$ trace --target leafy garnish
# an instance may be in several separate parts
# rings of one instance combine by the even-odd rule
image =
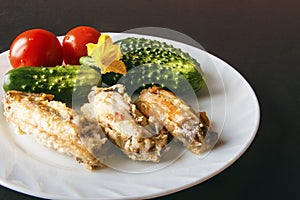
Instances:
[[[94,60],[97,66],[101,69],[101,73],[104,74],[109,72],[113,72],[121,74],[126,74],[126,67],[124,63],[120,60],[122,56],[121,50],[119,45],[113,44],[113,42],[109,35],[105,34],[101,34],[101,35],[98,40],[98,44],[90,43],[89,43],[85,46],[87,46],[88,56],[91,56]]]

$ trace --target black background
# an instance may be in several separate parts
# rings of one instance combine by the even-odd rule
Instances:
[[[38,27],[47,29],[58,35],[63,35],[70,29],[79,25],[90,25],[104,32],[110,31],[119,32],[134,28],[151,26],[169,28],[183,33],[190,36],[204,46],[206,50],[229,63],[247,79],[257,94],[261,109],[261,123],[256,137],[251,146],[241,158],[230,167],[218,175],[203,183],[185,190],[158,199],[181,199],[185,198],[214,199],[290,199],[298,197],[299,175],[299,142],[300,136],[299,121],[300,83],[299,79],[300,49],[300,3],[296,0],[279,1],[265,0],[167,0],[109,0],[98,1],[94,0],[46,0],[12,0],[8,1],[0,0],[0,52],[7,50],[14,37],[21,32],[25,30]],[[35,197],[27,196],[0,186],[0,199],[35,199]]]

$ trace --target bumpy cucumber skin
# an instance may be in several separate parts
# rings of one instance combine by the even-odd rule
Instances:
[[[74,65],[65,65],[67,66],[45,67],[34,67],[26,66],[10,70],[5,74],[3,86],[4,91],[14,90],[33,93],[44,93],[53,94],[55,100],[61,101],[67,103],[71,103],[74,92],[76,94],[76,98],[86,98],[92,86],[98,85],[99,87],[101,84],[101,75],[99,71],[93,68],[88,66]]]
[[[116,42],[116,44],[119,44],[123,55],[122,60],[125,64],[128,71],[133,68],[145,64],[155,64],[155,66],[159,65],[163,67],[169,68],[178,72],[185,77],[195,92],[201,89],[205,83],[203,74],[199,63],[187,53],[184,52],[180,49],[159,41],[149,39],[129,37],[130,38],[123,39]],[[160,80],[169,77],[164,74],[158,74],[157,78]],[[114,80],[120,77],[116,77],[109,80]],[[175,85],[169,87],[176,88],[178,87]],[[109,83],[114,85],[114,82]],[[103,76],[103,80],[105,79]],[[169,76],[172,77],[172,75]]]
[[[180,49],[167,44],[167,43],[149,39],[129,37],[125,39],[117,41],[116,44],[120,45],[123,56],[122,59],[126,66],[130,69],[140,65],[153,63],[153,64],[162,66],[176,71],[183,75],[190,84],[194,91],[197,91],[201,89],[205,82],[201,70],[200,64],[193,58],[189,54],[184,52]],[[169,77],[164,74],[158,74],[157,78],[160,80]],[[179,85],[173,85],[172,88],[178,88]],[[174,74],[169,76],[171,77],[175,74]],[[183,91],[186,88],[182,88]]]
[[[142,64],[137,67],[133,69],[128,71],[124,76],[119,74],[112,73],[102,74],[102,81],[108,85],[112,85],[116,83],[122,84],[126,86],[128,93],[132,93],[133,91],[138,92],[147,87],[155,85],[159,85],[173,91],[177,93],[182,93],[182,91],[191,91],[191,86],[185,78],[180,72],[168,67],[161,65],[153,63],[146,64]],[[80,58],[80,63],[86,65],[94,66],[96,65],[91,57],[85,56]]]
[[[136,77],[132,74],[126,80],[127,73],[119,83],[126,84],[127,87],[144,87],[146,82],[150,81],[146,84],[151,85],[155,84],[162,85],[172,90],[181,91],[185,91],[189,89],[186,83],[188,82],[195,92],[201,89],[205,83],[204,77],[199,63],[187,53],[182,52],[180,48],[175,48],[171,45],[169,45],[164,42],[142,38],[129,37],[116,42],[114,43],[119,44],[123,55],[121,59],[125,64],[128,72],[135,67],[133,73],[137,72]],[[117,83],[122,76],[122,75],[114,73],[108,73],[106,74],[102,74],[102,81],[108,85],[113,85]],[[87,65],[94,66],[96,65],[91,57],[86,56],[80,59],[80,63]]]
[[[193,89],[189,83],[181,73],[170,68],[166,67],[156,64],[150,63],[148,64],[143,64],[138,66],[138,67],[131,70],[124,76],[119,79],[117,82],[126,86],[126,90],[129,94],[138,93],[142,90],[150,86],[157,85],[173,92],[176,94],[181,94],[193,92]]]

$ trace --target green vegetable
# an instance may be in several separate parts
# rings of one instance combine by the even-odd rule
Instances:
[[[26,92],[37,93],[44,93],[53,94],[55,100],[61,101],[66,103],[70,103],[74,98],[78,99],[82,98],[86,98],[92,86],[98,85],[99,87],[101,84],[101,76],[100,72],[92,67],[83,65],[65,65],[67,66],[45,67],[34,67],[26,66],[10,70],[5,74],[3,86],[4,91],[14,90]]]
[[[171,89],[175,88],[179,88],[182,78],[172,81],[171,78],[175,78],[176,71],[177,72],[184,77],[195,91],[200,90],[205,83],[203,74],[201,71],[200,64],[187,53],[185,53],[180,49],[174,47],[163,42],[147,39],[131,37],[117,41],[116,44],[120,45],[123,56],[122,55],[122,60],[125,64],[128,72],[132,69],[138,66],[146,70],[144,73],[141,68],[139,71],[143,76],[137,76],[132,80],[131,84],[136,85],[145,80],[146,72],[152,74],[153,74],[150,85],[155,84],[155,80],[159,80],[159,82],[168,82],[165,85]],[[108,73],[102,75],[103,82],[109,85],[116,84],[118,80],[123,76],[115,73]],[[93,65],[92,57],[84,57],[80,59],[82,64]],[[159,69],[163,68],[159,73],[155,73],[155,70]],[[150,69],[152,65],[154,68]],[[180,88],[183,90],[186,88]]]
[[[122,76],[121,74],[114,73],[112,72],[108,72],[110,73],[102,74],[102,82],[106,84],[111,86],[112,85],[116,84],[118,81]],[[97,67],[96,63],[95,62],[92,57],[86,56],[84,56],[79,59],[80,64],[89,66],[93,67]],[[127,71],[128,69],[126,65]]]

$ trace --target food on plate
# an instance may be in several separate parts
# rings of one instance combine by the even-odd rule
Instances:
[[[148,39],[131,37],[120,40],[114,43],[111,37],[87,26],[80,26],[69,31],[64,38],[62,47],[54,35],[49,32],[41,29],[34,29],[23,33],[14,40],[9,56],[11,64],[15,69],[9,70],[4,77],[3,88],[6,93],[3,98],[4,111],[7,121],[14,125],[20,134],[32,135],[35,140],[45,146],[73,157],[90,169],[103,166],[103,158],[112,152],[108,152],[112,143],[128,157],[133,160],[159,162],[164,153],[174,147],[169,145],[171,140],[175,138],[182,142],[185,147],[195,154],[200,154],[206,142],[210,122],[205,112],[197,112],[174,93],[184,91],[199,91],[205,83],[203,74],[199,63],[187,53],[164,42]],[[68,107],[78,99],[82,100],[87,99],[88,103],[76,105],[82,107],[80,113]],[[130,95],[138,93],[137,101],[133,102]],[[62,51],[64,51],[64,64],[62,64]],[[39,50],[39,44],[44,46]],[[103,85],[102,81],[109,86]]]
[[[172,71],[178,72],[185,77],[186,80],[190,83],[192,88],[196,91],[200,90],[203,86],[205,82],[204,80],[204,76],[201,70],[199,63],[187,53],[183,52],[181,49],[173,47],[174,46],[156,40],[141,38],[128,37],[115,42],[115,44],[120,45],[122,56],[121,60],[126,64],[127,71],[147,63],[149,67],[151,63],[156,65],[152,65],[171,69],[169,73],[173,73]],[[104,83],[111,85],[115,85],[122,75],[114,73],[106,73],[102,78]],[[168,79],[168,73],[164,74],[155,74],[154,78],[162,80]],[[132,84],[134,85],[141,77],[136,77],[136,79],[132,80]],[[87,63],[92,63],[89,59]],[[151,75],[151,70],[148,75]],[[147,68],[148,71],[151,68]],[[84,59],[80,61],[85,61]]]
[[[26,92],[38,93],[42,93],[53,94],[55,100],[64,102],[69,104],[72,100],[72,97],[76,95],[76,98],[86,98],[92,86],[101,85],[101,75],[98,69],[82,65],[65,65],[67,66],[45,67],[19,67],[19,68],[10,70],[5,74],[4,79],[3,87],[4,91],[14,90]]]
[[[83,113],[87,118],[96,119],[96,120],[102,128],[108,138],[115,144],[132,160],[149,161],[158,162],[167,145],[169,136],[167,131],[158,123],[152,123],[137,110],[131,99],[125,91],[125,86],[117,84],[111,87],[105,88],[94,88],[92,92],[89,95],[89,103],[84,104],[81,109]]]
[[[150,86],[156,85],[160,85],[160,86],[168,89],[179,94],[194,92],[194,91],[187,79],[179,72],[171,68],[165,67],[163,65],[151,63],[146,64],[142,64],[129,71],[122,77],[119,76],[122,74],[110,73],[102,74],[103,83],[116,82],[120,84],[126,85],[127,91],[131,94],[133,89],[136,92],[140,92],[141,90]],[[87,56],[85,56],[80,58],[80,63],[89,66],[96,66],[92,58]]]
[[[126,68],[123,62],[119,60],[121,55],[117,52],[118,45],[113,45],[111,39],[108,35],[104,34],[99,39],[98,44],[89,44],[90,51],[96,55],[98,55],[96,60],[100,63],[99,65],[87,66],[83,64],[79,65],[60,65],[53,67],[40,67],[24,66],[10,70],[5,74],[3,87],[5,91],[14,90],[26,92],[43,93],[51,94],[55,95],[55,100],[61,101],[69,104],[74,99],[86,98],[92,86],[101,86],[102,80],[102,75],[109,71],[109,72],[122,73],[126,73]]]
[[[58,152],[66,154],[75,158],[78,162],[83,164],[90,169],[104,166],[89,151],[99,151],[106,140],[105,138],[101,138],[100,131],[96,123],[79,114],[74,110],[65,106],[65,104],[52,100],[54,95],[39,93],[41,94],[28,93],[13,91],[8,91],[3,98],[4,110],[4,114],[8,122],[12,123],[17,129],[20,134],[25,134],[30,135],[39,143]],[[89,135],[90,143],[96,144],[92,146],[88,150],[82,140],[86,140],[86,135]]]
[[[64,56],[64,62],[67,64],[78,65],[80,57],[88,55],[87,54],[87,49],[86,44],[91,43],[97,43],[98,39],[99,38],[101,34],[99,31],[92,27],[86,26],[79,26],[74,28],[67,32],[67,33],[64,37],[62,43],[63,52]]]
[[[204,142],[204,139],[208,131],[210,122],[208,118],[204,112],[197,113],[181,99],[177,97],[174,93],[155,86],[153,87],[143,90],[139,96],[135,103],[137,107],[146,117],[155,119],[157,121],[163,124],[166,129],[176,138],[182,142],[190,151],[196,154],[201,153],[201,148]]]
[[[194,91],[190,84],[183,75],[179,72],[171,68],[165,67],[163,65],[150,63],[148,64],[143,64],[127,72],[125,76],[121,77],[118,81],[118,84],[126,85],[129,94],[138,93],[142,90],[149,87],[156,85],[162,87],[175,93],[180,95],[184,95],[193,94]]]
[[[11,64],[13,68],[17,68],[21,66],[44,66],[49,67],[58,65],[62,64],[63,60],[63,51],[60,43],[56,36],[52,33],[46,30],[42,29],[32,29],[21,33],[14,39],[10,47],[9,55],[9,59]]]

